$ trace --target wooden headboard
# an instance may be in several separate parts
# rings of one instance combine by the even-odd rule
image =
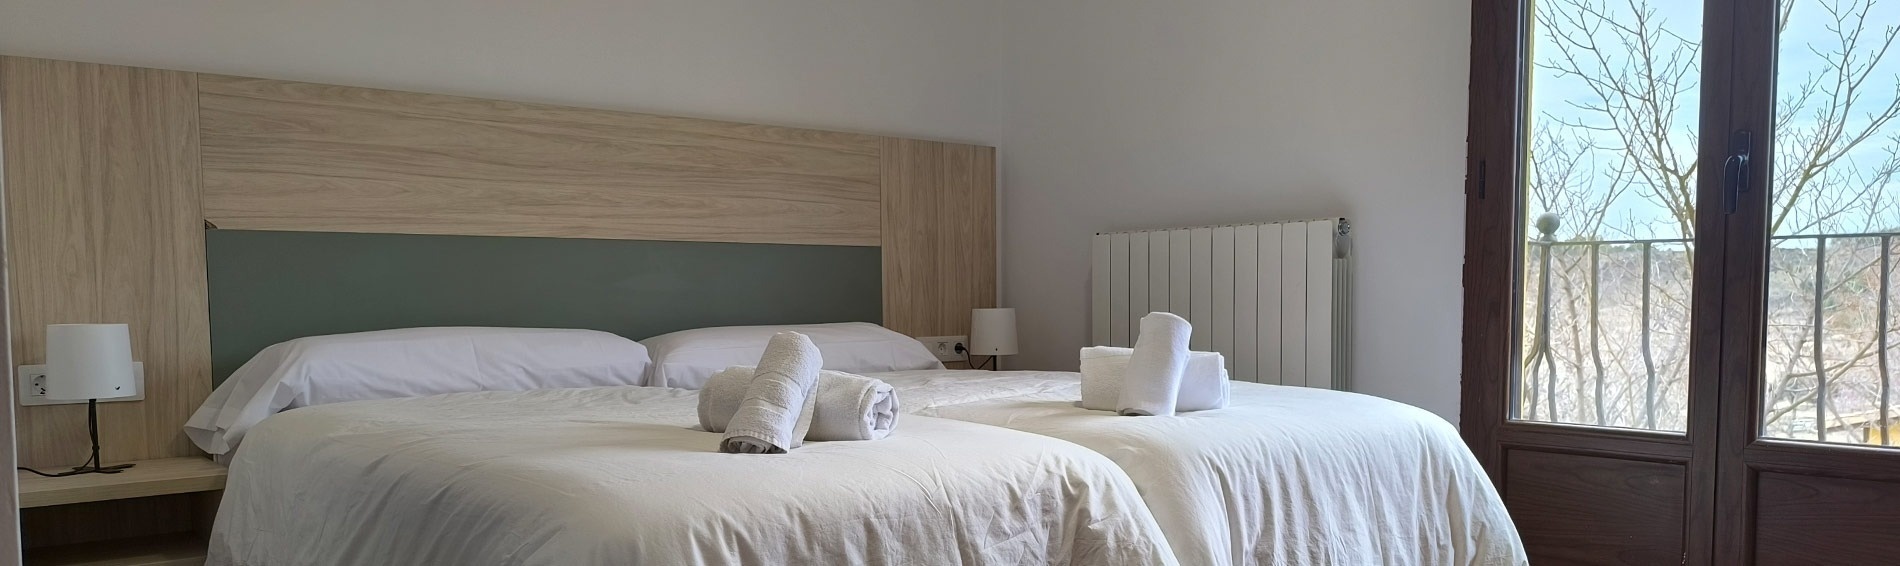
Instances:
[[[243,229],[850,245],[875,246],[881,242],[881,137],[282,81],[199,75],[197,83],[205,218],[220,228]]]
[[[13,314],[12,345],[21,364],[41,363],[46,323],[125,322],[133,326],[135,356],[146,364],[146,401],[100,404],[105,460],[122,461],[192,455],[180,427],[212,387],[207,313],[206,229],[223,229],[681,241],[881,247],[883,323],[913,336],[966,334],[970,309],[996,303],[994,148],[901,138],[140,68],[0,56],[0,125]],[[84,406],[22,407],[17,419],[20,464],[57,467],[86,459]]]

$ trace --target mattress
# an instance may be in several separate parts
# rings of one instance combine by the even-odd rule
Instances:
[[[1079,408],[1080,376],[1074,373],[935,370],[874,374],[896,387],[905,412],[998,426],[1067,440],[1099,452],[1117,463],[1134,481],[1183,564],[1216,565],[1293,564],[1514,565],[1528,562],[1514,525],[1487,476],[1450,423],[1426,411],[1400,403],[1347,392],[1235,382],[1228,408],[1162,417],[1123,417]]]
[[[333,404],[290,410],[259,423],[236,453],[212,535],[208,565],[322,565],[871,564],[1175,564],[1173,553],[1127,477],[1107,458],[1068,442],[1007,429],[908,415],[890,438],[867,442],[814,442],[782,455],[717,454],[718,435],[696,430],[695,392],[660,388],[608,388],[469,393]]]

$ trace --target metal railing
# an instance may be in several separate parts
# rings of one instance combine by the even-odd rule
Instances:
[[[1664,315],[1682,320],[1656,320],[1657,257],[1666,256],[1675,284],[1686,288],[1694,250],[1688,239],[1556,241],[1556,219],[1540,218],[1535,227],[1541,234],[1528,241],[1525,296],[1529,331],[1523,351],[1521,381],[1512,393],[1518,416],[1527,420],[1648,429],[1680,429],[1681,422],[1660,423],[1657,416],[1662,405],[1686,408],[1686,388],[1664,390],[1659,365],[1673,367],[1672,378],[1686,379],[1686,339],[1664,354],[1655,349],[1657,328],[1664,325],[1686,336],[1688,310],[1685,302]],[[1786,371],[1769,382],[1799,394],[1792,400],[1767,392],[1768,406],[1761,408],[1768,436],[1891,446],[1900,439],[1893,410],[1890,340],[1891,284],[1895,238],[1900,232],[1776,236],[1771,239],[1769,321],[1793,331],[1766,365]],[[1630,298],[1628,285],[1614,286],[1609,302],[1623,318],[1635,317],[1634,356],[1624,347],[1615,373],[1606,369],[1604,323],[1604,257],[1613,256],[1625,269],[1619,276],[1635,275],[1636,296]],[[1641,391],[1641,413],[1635,418],[1613,419],[1607,389],[1613,384],[1621,391]],[[1872,312],[1872,327],[1860,332],[1843,332],[1828,322],[1843,309]],[[1829,388],[1850,377],[1861,387],[1872,381],[1872,391],[1858,387],[1859,395],[1840,402]],[[1553,301],[1553,256],[1568,264],[1562,271],[1571,288]],[[1560,391],[1560,362],[1552,348],[1560,343],[1567,348],[1571,391]],[[1567,319],[1553,321],[1555,303],[1565,301]],[[1812,432],[1800,420],[1793,415],[1812,410]],[[1847,360],[1831,346],[1858,348]],[[1811,377],[1812,388],[1796,387],[1793,379],[1807,384]],[[1805,328],[1789,323],[1804,315]],[[1837,245],[1845,257],[1829,258]],[[1830,271],[1847,273],[1830,282]],[[1626,269],[1631,261],[1640,262],[1640,269]],[[1810,371],[1792,371],[1801,364]]]
[[[1522,393],[1530,396],[1522,406],[1528,420],[1556,420],[1558,412],[1558,365],[1552,353],[1552,249],[1570,247],[1586,249],[1589,262],[1587,293],[1587,346],[1593,371],[1593,422],[1581,424],[1606,424],[1605,389],[1609,381],[1603,362],[1602,301],[1602,252],[1607,247],[1635,249],[1640,258],[1638,305],[1640,321],[1637,344],[1643,371],[1643,421],[1636,427],[1653,430],[1658,428],[1657,415],[1661,394],[1654,340],[1655,325],[1651,324],[1654,308],[1654,256],[1658,246],[1686,248],[1688,241],[1679,239],[1570,241],[1554,241],[1546,234],[1529,242],[1533,250],[1542,250],[1534,256],[1535,317],[1530,346],[1523,359],[1528,381]]]

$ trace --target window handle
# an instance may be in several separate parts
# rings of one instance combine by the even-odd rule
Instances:
[[[1487,184],[1487,165],[1485,160],[1480,159],[1477,164],[1477,172],[1476,197],[1481,200],[1486,198]]]
[[[1738,209],[1741,194],[1749,191],[1750,175],[1750,162],[1752,150],[1752,133],[1747,130],[1737,130],[1731,134],[1730,153],[1723,165],[1725,213],[1732,214]]]

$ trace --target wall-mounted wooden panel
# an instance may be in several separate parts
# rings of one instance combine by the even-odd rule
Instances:
[[[17,536],[10,536],[5,533],[17,533],[20,525],[18,513],[6,513],[0,516],[0,564],[21,557],[21,539]],[[15,438],[15,387],[0,387],[0,439]],[[0,481],[0,508],[15,509],[20,501],[16,483]],[[0,57],[0,146],[5,146],[4,125],[5,59]],[[5,277],[0,277],[0,321],[9,320],[8,312],[10,307],[4,297],[11,296]],[[16,452],[0,445],[0,465],[13,468],[18,462]],[[14,368],[13,348],[0,349],[0,368]],[[6,274],[7,259],[4,245],[0,245],[0,274]],[[0,194],[4,194],[6,179],[4,174],[5,160],[0,158]],[[0,330],[7,331],[9,337],[12,332],[0,323]],[[0,148],[0,157],[4,155],[4,150]]]
[[[875,136],[282,81],[205,75],[200,78],[206,219],[220,227],[238,229],[854,245],[880,244],[879,145]]]
[[[6,209],[7,304],[14,364],[43,363],[46,323],[123,322],[132,326],[135,357],[146,364],[146,401],[100,404],[104,457],[108,463],[192,455],[195,451],[180,429],[211,389],[204,222],[241,229],[881,246],[884,323],[912,335],[968,334],[969,309],[996,304],[995,154],[992,148],[767,126],[36,59],[0,57],[0,141]],[[20,515],[31,546],[204,529],[205,497],[167,496],[34,509]],[[18,463],[47,468],[79,464],[87,455],[84,405],[16,408]]]
[[[0,139],[4,139],[5,187],[13,350],[20,364],[44,363],[44,326],[53,323],[115,322],[131,324],[134,356],[145,363],[146,401],[99,404],[104,458],[109,462],[191,455],[193,449],[181,430],[185,421],[210,390],[210,360],[199,170],[196,77],[191,73],[0,56]],[[22,465],[47,467],[79,464],[87,458],[85,405],[20,407],[18,415],[18,454]]]
[[[996,305],[995,156],[993,148],[831,132],[26,58],[0,58],[0,96],[5,154],[15,362],[41,362],[44,324],[63,322],[126,322],[134,326],[135,353],[147,366],[147,401],[101,404],[105,458],[116,461],[190,455],[193,451],[179,428],[210,390],[203,224],[270,230],[536,236],[882,246],[884,322],[912,335],[968,334],[969,309]],[[85,457],[83,406],[22,407],[18,416],[20,462],[36,466],[74,465]]]
[[[885,138],[883,145],[883,212],[884,326],[914,336],[968,335],[972,309],[996,306],[996,258],[995,157],[994,148],[893,138]]]
[[[1684,553],[1685,469],[1682,465],[1514,449],[1504,457],[1509,471],[1503,490],[1506,503],[1535,565],[1680,564]]]

